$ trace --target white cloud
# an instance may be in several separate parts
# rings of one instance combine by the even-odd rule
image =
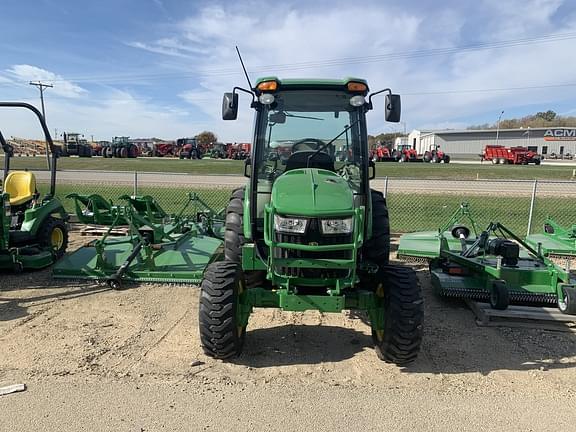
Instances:
[[[191,70],[200,73],[194,88],[182,91],[179,96],[211,117],[214,130],[220,130],[229,139],[250,139],[252,114],[248,107],[248,97],[241,95],[241,108],[238,122],[220,121],[221,94],[236,85],[246,86],[234,47],[239,45],[251,77],[274,74],[283,77],[329,77],[360,76],[368,79],[373,89],[389,86],[401,93],[428,92],[442,90],[458,91],[472,89],[501,88],[571,82],[576,71],[576,58],[562,55],[571,52],[574,39],[551,43],[537,43],[508,48],[456,52],[449,55],[397,59],[393,61],[362,62],[375,54],[400,53],[466,45],[475,42],[487,42],[568,32],[567,28],[557,28],[552,19],[562,4],[562,0],[515,0],[508,2],[485,0],[479,6],[488,18],[486,23],[478,24],[465,7],[439,7],[432,13],[409,12],[379,3],[373,4],[341,2],[330,8],[298,8],[277,4],[272,9],[259,7],[260,3],[208,6],[174,26],[175,33],[151,43],[190,57],[186,60]],[[566,88],[516,92],[457,93],[429,96],[406,96],[403,102],[404,118],[412,128],[427,125],[463,125],[460,119],[510,107],[538,103],[548,108],[549,104],[574,96],[575,89]],[[372,131],[384,129],[382,102],[378,100],[369,118]],[[337,63],[330,66],[323,60],[361,58],[359,62]],[[557,58],[562,58],[561,65],[553,66]],[[469,36],[476,30],[479,39]]]
[[[14,65],[3,72],[16,83],[26,83],[29,81],[41,81],[55,86],[50,90],[56,95],[71,98],[81,97],[87,91],[79,86],[69,81],[65,80],[62,76],[41,68],[35,66],[24,64],[20,64],[18,65]]]

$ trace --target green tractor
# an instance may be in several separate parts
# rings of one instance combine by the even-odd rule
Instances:
[[[398,122],[400,118],[400,97],[387,89],[369,94],[367,82],[361,79],[329,80],[283,80],[271,77],[258,80],[251,90],[235,87],[233,92],[224,94],[222,113],[224,120],[236,120],[238,110],[238,90],[250,94],[255,112],[255,128],[251,158],[246,160],[245,175],[249,180],[246,186],[233,192],[227,208],[225,227],[224,260],[213,263],[206,269],[201,286],[199,324],[202,347],[206,354],[215,358],[225,359],[238,355],[242,349],[250,314],[255,307],[279,308],[285,311],[317,310],[323,313],[353,310],[364,312],[369,321],[377,354],[380,359],[400,365],[414,361],[421,345],[423,326],[423,299],[415,271],[409,268],[389,264],[390,240],[388,213],[384,194],[370,188],[369,181],[375,177],[375,164],[369,160],[366,115],[372,108],[372,96],[386,92],[386,121]],[[344,158],[337,157],[337,149],[343,149]]]
[[[113,138],[111,144],[103,148],[102,152],[103,158],[137,158],[139,154],[138,147],[130,141],[130,137],[126,136],[118,136]]]
[[[3,188],[0,198],[0,268],[18,273],[26,269],[39,269],[50,265],[65,254],[68,243],[68,216],[61,203],[55,196],[57,159],[60,151],[54,144],[41,113],[31,105],[19,102],[0,102],[0,107],[15,108],[24,108],[30,110],[38,117],[44,133],[48,152],[51,154],[50,163],[51,180],[49,193],[43,197],[37,192],[35,175],[27,171],[10,171],[10,161],[13,154],[13,149],[0,133],[0,143],[5,154],[4,163]]]

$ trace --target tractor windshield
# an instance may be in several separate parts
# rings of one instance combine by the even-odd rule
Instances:
[[[262,112],[257,135],[259,140],[255,160],[259,183],[271,183],[283,173],[289,169],[310,167],[327,169],[338,173],[348,179],[354,191],[360,191],[362,159],[361,125],[360,121],[364,116],[362,108],[354,107],[350,104],[351,94],[340,91],[318,90],[296,90],[274,93],[275,99],[273,104],[265,107]]]

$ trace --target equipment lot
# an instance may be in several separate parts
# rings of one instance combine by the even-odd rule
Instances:
[[[117,292],[97,285],[51,281],[50,270],[20,275],[4,275],[0,295],[0,384],[27,383],[28,391],[0,397],[4,430],[50,429],[58,425],[60,430],[236,430],[255,427],[259,430],[371,430],[393,428],[399,430],[430,429],[425,425],[434,424],[437,430],[545,430],[553,421],[557,430],[571,430],[574,425],[576,340],[573,333],[531,329],[476,327],[473,314],[460,302],[444,302],[432,295],[428,275],[420,268],[419,277],[425,293],[426,319],[423,351],[415,363],[403,369],[379,361],[373,352],[368,326],[356,317],[316,313],[284,313],[273,310],[258,310],[251,319],[244,355],[226,364],[202,355],[197,332],[198,289],[194,287],[145,285]],[[88,240],[73,234],[71,250]],[[280,418],[281,408],[299,416]]]

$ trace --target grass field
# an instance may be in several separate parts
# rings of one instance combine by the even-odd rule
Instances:
[[[548,165],[534,166],[494,166],[490,164],[481,165],[459,164],[436,164],[414,163],[403,164],[395,163],[377,163],[377,176],[381,177],[441,179],[486,179],[561,180],[572,180],[573,167]],[[89,159],[71,158],[60,158],[58,167],[62,170],[93,170],[155,172],[166,172],[185,173],[202,175],[207,174],[234,174],[241,175],[243,171],[243,161],[225,160],[184,160],[155,158],[121,159],[111,159],[93,158]],[[43,157],[23,157],[13,159],[12,167],[16,169],[46,169],[46,163]]]
[[[408,232],[424,230],[434,230],[445,223],[462,201],[469,202],[480,228],[485,228],[490,221],[500,221],[520,235],[526,235],[530,202],[530,197],[519,197],[509,196],[503,200],[484,195],[431,195],[395,193],[389,194],[388,201],[392,233]],[[560,224],[569,225],[574,224],[573,198],[541,197],[536,200],[532,230],[539,231],[547,215],[552,215]],[[127,186],[108,186],[101,190],[96,186],[85,185],[79,186],[59,185],[57,193],[69,213],[74,212],[73,200],[65,199],[66,194],[74,192],[82,194],[99,193],[107,199],[118,202],[118,197],[124,194],[132,194],[132,189]],[[186,191],[181,189],[157,187],[141,187],[138,194],[153,196],[167,212],[175,213],[179,211],[186,201]],[[232,189],[227,188],[198,190],[198,195],[215,210],[223,209],[227,204]],[[46,193],[48,184],[39,184],[40,193]]]

